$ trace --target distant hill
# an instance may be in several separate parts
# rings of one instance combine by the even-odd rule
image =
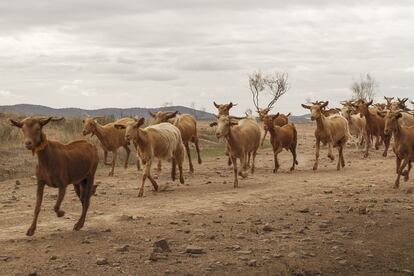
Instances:
[[[181,113],[186,113],[194,115],[199,120],[211,120],[215,119],[214,115],[210,113],[182,106],[173,106],[162,108],[107,108],[91,110],[76,108],[52,108],[40,105],[22,104],[18,104],[16,105],[10,105],[0,106],[0,112],[5,113],[16,113],[27,116],[32,115],[48,115],[52,116],[75,117],[81,117],[89,115],[92,116],[115,116],[115,118],[134,116],[139,115],[137,116],[148,118],[149,116],[148,111],[155,112],[161,109],[172,111],[178,111]]]
[[[148,118],[149,116],[148,111],[155,112],[162,109],[170,111],[178,111],[181,113],[193,114],[198,120],[215,120],[214,114],[182,106],[174,106],[159,108],[107,108],[91,110],[76,108],[51,108],[46,106],[26,104],[18,104],[16,105],[8,105],[0,106],[0,113],[13,113],[20,114],[24,116],[37,115],[62,116],[67,118],[72,117],[83,117],[88,115],[93,116],[113,116],[117,118],[133,116],[137,115],[141,117]],[[295,123],[305,123],[310,121],[310,117],[309,113],[304,115],[296,116],[292,115],[289,117],[289,121]]]

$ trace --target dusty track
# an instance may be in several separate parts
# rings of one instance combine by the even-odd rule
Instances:
[[[126,171],[118,167],[113,178],[106,177],[108,168],[99,170],[97,178],[99,185],[97,196],[93,198],[86,224],[82,231],[73,233],[72,228],[80,213],[80,204],[70,188],[62,206],[66,213],[65,218],[57,218],[52,210],[57,190],[47,188],[36,235],[28,239],[24,234],[31,221],[34,202],[35,181],[31,178],[19,179],[22,185],[15,185],[16,179],[1,182],[0,208],[0,275],[10,275],[36,272],[40,275],[62,274],[67,275],[105,274],[150,275],[330,275],[370,275],[411,274],[414,269],[414,197],[411,192],[412,180],[407,183],[402,182],[400,190],[391,189],[395,177],[393,153],[384,160],[379,150],[366,159],[362,159],[362,151],[348,147],[345,152],[347,166],[344,171],[336,172],[336,163],[331,163],[326,157],[327,150],[322,148],[320,170],[316,173],[311,170],[314,158],[312,127],[299,124],[298,170],[290,174],[291,155],[287,152],[280,154],[282,167],[277,175],[272,174],[273,158],[269,149],[259,151],[256,174],[238,182],[241,188],[234,190],[232,186],[232,170],[227,167],[225,157],[211,157],[201,166],[195,166],[195,175],[189,175],[187,165],[185,167],[187,186],[178,185],[168,180],[169,169],[166,164],[158,180],[164,192],[154,193],[148,182],[144,198],[137,198],[138,178],[133,166]],[[149,261],[154,241],[167,239],[172,252],[157,255],[159,261]],[[188,245],[200,246],[205,254],[193,255],[184,253]],[[97,265],[97,258],[107,258],[108,265]]]

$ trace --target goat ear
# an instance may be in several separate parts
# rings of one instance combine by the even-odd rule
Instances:
[[[52,120],[54,122],[58,122],[64,120],[64,117],[53,117]]]
[[[399,113],[396,113],[396,117],[397,119],[402,117],[402,113],[401,112],[397,112]]]
[[[49,123],[53,118],[54,117],[47,117],[49,118],[41,119],[40,118],[39,123],[41,127],[42,127]]]
[[[208,125],[211,127],[217,126],[217,122],[213,122]]]
[[[19,128],[22,128],[23,124],[21,121],[17,121],[12,119],[9,119],[9,120],[11,124],[12,125]]]
[[[151,117],[155,118],[156,115],[152,112],[150,111],[147,113],[149,113]]]
[[[114,127],[117,129],[126,129],[126,126],[124,125],[119,124],[115,124]]]
[[[178,113],[178,111],[176,111],[174,112],[169,114],[167,117],[169,119],[176,117],[176,116]]]
[[[229,124],[231,125],[229,126],[233,126],[238,125],[238,122],[232,122],[232,120]]]
[[[214,106],[217,108],[219,108],[219,106],[214,100],[213,102]]]
[[[340,108],[336,108],[334,109],[340,112],[342,110]]]
[[[309,105],[301,104],[302,107],[306,109],[310,109],[311,107]]]
[[[141,126],[145,123],[145,119],[144,118],[140,118],[137,123],[138,128],[139,127]]]
[[[324,102],[321,106],[321,108],[325,108],[329,103],[329,101]]]
[[[274,118],[276,118],[280,116],[280,115],[279,111],[277,114],[275,114]]]
[[[284,116],[288,117],[292,114],[291,113],[290,111],[289,113]]]
[[[368,106],[372,105],[373,101],[374,100],[370,100],[367,104],[367,106]]]
[[[228,106],[228,109],[231,109],[233,107],[233,103],[231,101]]]

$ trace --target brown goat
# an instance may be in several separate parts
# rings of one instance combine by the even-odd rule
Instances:
[[[135,121],[131,118],[124,118],[120,119],[115,122],[104,125],[99,124],[97,120],[95,120],[99,117],[89,117],[83,120],[84,125],[82,133],[85,136],[89,134],[96,135],[99,140],[104,151],[104,165],[112,165],[110,173],[109,171],[109,176],[113,176],[117,158],[118,150],[121,146],[124,148],[127,154],[124,166],[125,170],[127,167],[130,154],[131,151],[125,138],[125,130],[119,130],[114,127],[115,124],[126,124]],[[107,164],[107,159],[108,151],[112,151],[112,162]],[[140,164],[138,156],[137,158],[137,167],[140,171]]]
[[[414,127],[404,127],[400,125],[399,120],[401,117],[401,112],[389,112],[386,117],[385,123],[385,127],[384,132],[389,136],[392,134],[394,137],[394,141],[393,150],[396,156],[396,168],[397,178],[394,185],[394,188],[399,188],[400,180],[400,176],[403,175],[406,182],[409,178],[409,173],[411,169],[411,162],[414,161]],[[404,169],[408,164],[408,168],[405,172]]]
[[[286,114],[286,115],[278,113],[280,115],[276,117],[273,117],[276,119],[272,122],[274,122],[275,126],[280,126],[280,127],[285,125],[288,124],[289,120],[288,117],[292,114],[290,113]],[[265,108],[258,111],[257,111],[259,115],[259,119],[264,122],[264,121],[266,117],[270,111],[270,108]],[[263,144],[267,135],[268,131],[266,128],[264,130],[265,132],[261,142],[261,146],[263,146]]]
[[[310,106],[308,105],[302,104],[302,107],[310,110],[311,114],[311,119],[312,121],[316,120],[317,126],[315,131],[316,145],[316,158],[313,170],[317,170],[319,162],[320,143],[322,142],[324,145],[328,144],[328,156],[333,162],[334,158],[332,152],[332,147],[338,147],[338,151],[339,155],[337,166],[337,170],[340,170],[341,166],[344,167],[345,163],[343,155],[343,150],[345,145],[347,141],[351,136],[349,132],[349,128],[347,120],[343,116],[339,115],[334,115],[327,117],[323,115],[322,110],[328,105],[328,101],[323,103],[318,102]]]
[[[357,109],[357,111],[361,113],[361,115],[365,116],[366,120],[366,128],[368,137],[376,137],[375,147],[378,151],[380,143],[380,137],[383,142],[385,146],[385,149],[382,155],[386,158],[391,138],[391,135],[386,135],[384,132],[385,123],[385,119],[378,115],[378,111],[374,112],[374,111],[369,110],[369,106],[372,105],[372,100],[367,103],[361,100],[354,105]],[[364,155],[364,157],[368,157],[369,153],[369,149],[371,146],[371,139],[367,139],[366,148]]]
[[[263,119],[265,132],[266,131],[270,132],[270,140],[273,148],[274,156],[274,164],[275,166],[273,172],[276,173],[280,166],[278,160],[278,155],[283,149],[290,150],[292,154],[293,158],[293,164],[289,171],[293,171],[298,163],[296,158],[297,136],[297,132],[294,124],[286,124],[282,126],[278,126],[275,122],[280,115],[278,112],[276,115],[266,115]]]
[[[243,178],[247,177],[247,166],[248,168],[247,160],[249,155],[252,155],[251,173],[253,174],[255,169],[255,160],[258,148],[259,149],[261,133],[260,128],[256,121],[252,119],[244,119],[237,122],[233,122],[231,116],[224,115],[219,117],[217,121],[210,124],[210,127],[217,126],[216,132],[216,136],[218,139],[222,138],[226,139],[228,151],[233,164],[234,176],[234,187],[238,188],[238,177],[237,158],[240,158],[241,169],[240,174]]]
[[[151,167],[152,163],[155,158],[172,161],[172,167],[171,176],[173,181],[175,181],[176,175],[176,168],[178,164],[180,176],[180,181],[183,185],[184,183],[182,166],[184,158],[184,149],[180,129],[169,123],[162,123],[141,129],[140,127],[146,121],[142,118],[132,123],[115,125],[116,128],[125,129],[125,136],[127,141],[134,141],[137,145],[139,154],[145,167],[143,175],[142,182],[139,192],[138,197],[142,197],[144,192],[144,185],[147,177],[151,182],[156,192],[158,189],[158,185],[151,175]]]
[[[37,190],[36,203],[33,221],[26,234],[31,237],[35,232],[38,218],[42,202],[44,189],[45,185],[59,189],[58,196],[54,209],[58,217],[64,216],[65,212],[60,209],[66,191],[66,187],[70,184],[74,184],[74,189],[82,204],[82,213],[80,219],[74,226],[74,230],[78,231],[83,227],[90,202],[90,197],[95,191],[94,179],[99,160],[96,147],[84,140],[75,141],[65,145],[55,141],[49,141],[42,130],[45,125],[50,122],[52,118],[42,119],[29,117],[21,121],[10,120],[11,123],[22,130],[24,137],[24,143],[26,148],[32,151],[33,155],[37,154],[38,162],[36,170],[37,184]]]
[[[191,154],[190,150],[189,143],[190,142],[194,143],[196,150],[199,164],[202,164],[202,160],[200,154],[199,144],[199,140],[197,132],[197,123],[194,117],[189,114],[185,114],[177,115],[179,111],[173,112],[166,112],[160,111],[156,113],[149,112],[150,114],[155,120],[154,124],[158,124],[164,122],[170,122],[174,125],[180,130],[182,139],[186,150],[189,163],[189,167],[191,174],[195,171],[192,163]]]

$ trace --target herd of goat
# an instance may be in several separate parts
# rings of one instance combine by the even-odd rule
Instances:
[[[364,157],[368,156],[373,140],[377,150],[382,143],[385,147],[383,156],[386,157],[392,136],[394,140],[393,150],[396,156],[396,169],[397,177],[394,187],[398,189],[401,175],[407,182],[414,157],[414,115],[406,105],[407,99],[385,98],[386,102],[375,104],[362,100],[342,102],[342,108],[327,108],[329,101],[320,101],[301,105],[309,110],[312,121],[316,121],[315,144],[316,152],[313,170],[317,170],[321,143],[328,146],[328,157],[334,161],[333,148],[338,148],[337,171],[346,165],[343,153],[346,144],[353,136],[359,145],[365,145]],[[109,175],[113,177],[118,148],[123,147],[126,151],[125,169],[131,152],[129,146],[132,142],[137,154],[137,169],[141,170],[141,161],[144,167],[138,196],[143,196],[145,180],[148,178],[157,192],[159,186],[151,174],[152,163],[158,160],[158,170],[161,170],[161,159],[172,162],[171,179],[176,180],[176,169],[178,165],[180,183],[184,183],[183,164],[186,152],[190,172],[194,172],[190,151],[189,142],[195,143],[199,165],[201,162],[197,124],[194,117],[188,114],[160,111],[150,114],[153,118],[152,124],[145,127],[145,118],[123,118],[103,126],[94,118],[89,117],[84,120],[83,135],[95,135],[99,140],[104,151],[104,163],[112,166]],[[94,178],[99,162],[97,148],[85,140],[80,140],[65,144],[48,140],[43,130],[44,126],[55,119],[51,117],[32,116],[21,120],[9,120],[14,125],[23,131],[25,147],[38,157],[38,163],[36,171],[37,183],[37,195],[33,221],[27,232],[29,236],[34,235],[42,202],[45,185],[58,188],[58,195],[54,210],[59,218],[65,215],[60,208],[68,185],[73,184],[76,193],[82,204],[82,215],[73,230],[79,230],[83,227],[90,202],[90,198],[95,192]],[[260,126],[253,116],[239,117],[231,116],[230,111],[234,104],[218,104],[213,102],[218,111],[217,120],[209,125],[215,128],[216,137],[225,141],[229,164],[234,168],[234,188],[238,187],[238,176],[245,178],[250,170],[254,174],[257,151],[269,132],[274,155],[274,174],[279,169],[278,154],[284,149],[291,152],[293,161],[290,170],[293,171],[298,164],[296,151],[297,143],[297,132],[294,124],[289,123],[289,114],[269,114],[270,108],[258,110],[259,119],[263,124],[265,134],[263,138]],[[112,152],[112,162],[108,163],[108,152]],[[240,163],[240,171],[237,164],[238,159]]]

